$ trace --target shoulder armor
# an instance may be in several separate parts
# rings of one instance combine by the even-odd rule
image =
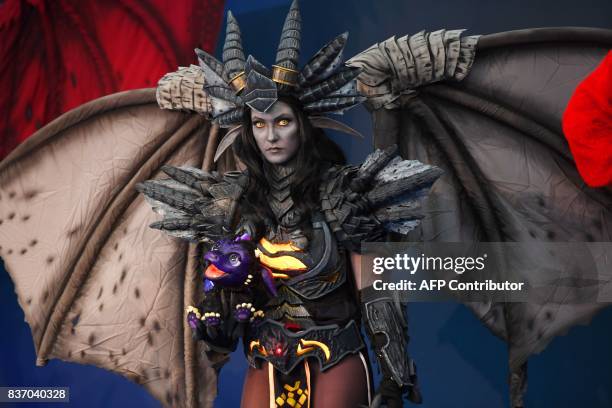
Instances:
[[[387,230],[405,234],[416,227],[422,217],[420,203],[426,196],[432,184],[442,173],[440,168],[412,160],[402,160],[398,154],[396,145],[383,150],[379,149],[369,155],[361,166],[335,166],[330,168],[324,176],[320,192],[322,212],[339,242],[349,250],[359,252],[361,241],[379,241],[383,239]]]
[[[439,30],[432,32],[422,31],[416,34],[399,38],[394,36],[382,42],[374,45],[347,61],[348,66],[362,68],[358,81],[358,88],[361,94],[369,96],[366,105],[373,110],[383,107],[389,109],[400,107],[400,95],[414,93],[419,87],[442,81],[461,81],[468,75],[474,60],[479,36],[462,36],[463,30]]]
[[[205,81],[203,73],[199,66],[192,65],[189,67],[181,67],[177,71],[165,74],[159,81],[156,91],[156,97],[159,107],[163,109],[189,111],[207,115],[212,111],[212,103],[210,98],[204,91]]]
[[[152,207],[154,211],[163,216],[162,220],[153,223],[149,227],[162,230],[170,235],[194,242],[208,242],[217,240],[231,231],[235,218],[237,205],[247,184],[247,176],[240,172],[229,172],[222,175],[216,172],[205,172],[197,168],[165,166],[161,169],[170,179],[149,180],[137,185],[137,190],[143,194]]]

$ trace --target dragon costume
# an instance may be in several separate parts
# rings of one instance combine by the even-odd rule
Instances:
[[[256,307],[244,297],[226,304],[250,316],[242,334],[251,364],[269,363],[277,373],[279,398],[294,368],[313,357],[323,369],[362,349],[358,318],[362,316],[385,378],[415,394],[414,365],[405,353],[405,322],[401,308],[385,299],[360,306],[352,296],[346,252],[359,250],[360,240],[383,240],[388,231],[417,234],[422,241],[609,241],[612,219],[610,190],[586,187],[578,175],[561,130],[560,116],[576,85],[596,66],[612,43],[610,30],[570,28],[527,30],[483,36],[463,36],[460,30],[445,30],[391,38],[342,63],[342,51],[347,35],[341,35],[321,49],[300,71],[295,64],[299,47],[299,13],[294,3],[285,24],[275,66],[270,69],[243,54],[237,22],[230,16],[222,63],[199,51],[200,65],[182,68],[161,78],[157,88],[131,91],[100,98],[65,114],[30,137],[0,164],[0,250],[32,332],[40,366],[52,357],[105,367],[143,385],[166,406],[212,406],[216,393],[216,376],[226,351],[234,347],[236,336],[219,341],[201,326],[203,317],[224,317],[199,309],[206,297],[202,277],[205,246],[244,234],[257,238],[258,260],[273,273],[274,288],[262,295],[267,301]],[[264,110],[287,91],[302,102],[313,126],[354,131],[324,115],[363,101],[373,115],[375,150],[361,166],[329,165],[320,188],[320,211],[313,212],[310,232],[300,231],[285,196],[291,168],[268,174],[277,187],[268,203],[277,220],[260,233],[239,213],[246,177],[229,147],[240,131],[237,125],[245,108]],[[509,343],[513,406],[522,406],[526,361],[530,354],[541,351],[555,335],[593,316],[604,304],[478,304],[468,305],[491,331]],[[299,401],[305,389],[288,387],[283,401]],[[137,186],[162,216],[154,214]],[[249,320],[257,310],[264,312],[255,323]],[[150,223],[179,240],[149,228]],[[193,330],[207,342],[193,341]],[[288,317],[298,326],[284,324]]]

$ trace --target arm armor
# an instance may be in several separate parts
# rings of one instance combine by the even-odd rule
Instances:
[[[363,314],[367,333],[370,338],[383,377],[392,379],[400,389],[408,390],[408,399],[419,404],[422,399],[418,387],[416,372],[416,367],[413,360],[408,356],[407,345],[409,338],[407,331],[407,320],[402,304],[390,298],[381,298],[365,302]]]

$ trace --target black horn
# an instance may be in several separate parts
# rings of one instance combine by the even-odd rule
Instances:
[[[227,81],[231,81],[244,72],[246,58],[244,52],[242,44],[241,33],[238,23],[231,11],[228,11],[227,18],[226,34],[222,57],[226,77]]]
[[[297,0],[294,0],[291,5],[289,12],[285,20],[277,52],[276,61],[276,65],[285,68],[292,70],[297,70],[300,50],[301,26],[301,18]]]

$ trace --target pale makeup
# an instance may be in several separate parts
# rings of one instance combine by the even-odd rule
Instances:
[[[277,100],[267,112],[259,112],[252,109],[251,113],[252,131],[257,145],[261,153],[268,162],[274,164],[282,164],[290,160],[295,155],[299,148],[300,144],[297,119],[291,108],[287,103]]]

